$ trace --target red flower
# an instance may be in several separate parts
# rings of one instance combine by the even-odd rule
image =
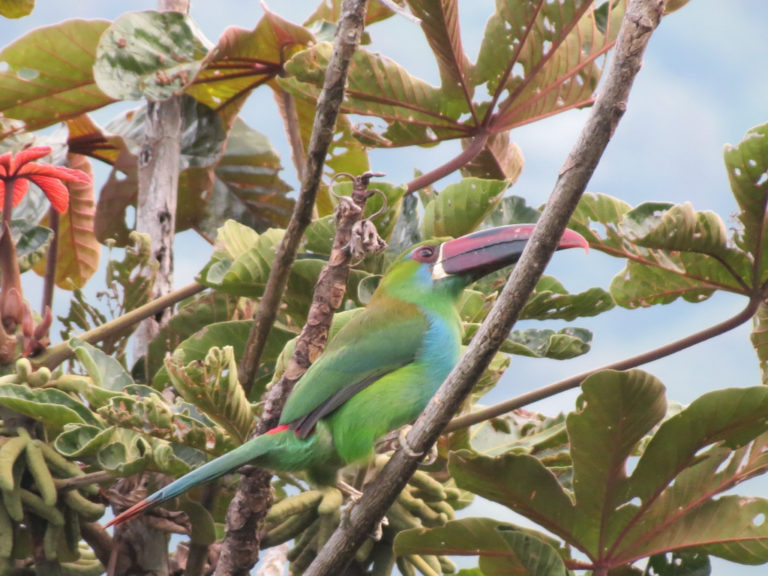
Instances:
[[[21,201],[28,190],[30,181],[34,182],[45,194],[53,206],[59,213],[63,213],[67,210],[69,198],[68,188],[61,182],[71,182],[90,183],[90,177],[82,171],[50,164],[40,164],[33,162],[51,153],[51,148],[47,146],[40,146],[26,149],[14,155],[7,153],[0,155],[0,198],[4,199],[7,183],[13,180],[12,202],[14,207]],[[0,203],[0,209],[4,204]]]

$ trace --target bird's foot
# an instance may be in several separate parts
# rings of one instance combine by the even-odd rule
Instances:
[[[402,450],[409,456],[413,458],[420,458],[424,457],[424,459],[421,463],[421,465],[431,465],[437,460],[437,447],[433,444],[428,451],[425,457],[425,452],[418,452],[412,449],[407,440],[407,435],[413,427],[410,425],[406,425],[400,430],[398,439]]]
[[[360,500],[362,496],[362,492],[351,485],[341,480],[337,480],[336,487],[350,499],[354,503]]]
[[[388,517],[384,516],[375,526],[373,531],[370,535],[371,539],[375,542],[379,542],[383,536],[383,528],[389,525]]]

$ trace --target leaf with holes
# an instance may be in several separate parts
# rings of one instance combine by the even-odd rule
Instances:
[[[370,134],[380,145],[397,146],[434,143],[441,139],[460,137],[468,132],[458,121],[459,116],[468,110],[464,98],[449,97],[440,90],[411,75],[397,63],[381,55],[358,49],[355,53],[349,67],[347,89],[341,109],[346,113],[381,117],[389,124],[381,134],[374,130]],[[285,65],[289,77],[277,79],[281,86],[291,93],[316,100],[319,95],[332,49],[331,43],[320,43],[315,46],[296,55]]]
[[[218,113],[229,126],[243,102],[253,89],[268,82],[281,72],[283,63],[293,55],[313,42],[314,38],[307,29],[287,21],[265,8],[265,13],[252,31],[232,26],[226,29],[211,52],[212,57],[207,58],[192,84],[186,88],[186,93]]]
[[[464,555],[479,556],[479,566],[485,576],[501,576],[511,574],[523,576],[565,576],[567,572],[553,540],[537,532],[487,518],[466,518],[448,522],[443,526],[432,528],[416,528],[398,533],[394,542],[394,550],[396,554]]]
[[[573,498],[538,459],[510,452],[494,459],[461,451],[452,457],[451,470],[459,486],[508,506],[531,519],[585,553],[595,569],[608,570],[665,552],[687,551],[719,556],[736,562],[754,564],[768,561],[768,525],[764,521],[768,500],[721,494],[742,482],[768,470],[768,423],[764,417],[768,408],[768,391],[765,387],[725,389],[703,395],[681,411],[663,421],[667,411],[662,385],[648,374],[635,370],[627,372],[602,372],[588,378],[582,386],[581,408],[567,417],[566,426],[571,445],[573,473]],[[627,459],[643,449],[633,473],[627,474]]]
[[[26,130],[37,130],[104,106],[114,100],[101,92],[95,83],[92,72],[97,44],[102,33],[109,26],[109,22],[101,20],[70,20],[55,25],[34,30],[8,46],[0,52],[0,61],[7,63],[7,69],[0,71],[0,112],[6,117],[24,121]]]
[[[496,10],[487,23],[472,80],[477,85],[487,83],[488,90],[500,104],[495,124],[499,128],[507,129],[552,115],[565,110],[590,104],[601,72],[597,60],[612,47],[624,7],[624,2],[608,2],[609,14],[600,15],[603,27],[595,15],[595,3],[588,0],[558,0],[546,3],[533,0],[519,2],[496,1]]]
[[[69,203],[67,211],[59,216],[55,282],[58,287],[67,290],[82,288],[98,269],[101,246],[94,232],[95,205],[93,183],[67,183],[69,194]],[[84,156],[71,154],[67,156],[69,167],[83,171],[92,178],[92,169],[90,161]],[[41,275],[45,275],[45,261],[40,261],[35,268],[36,272]],[[41,224],[48,226],[50,216],[46,216]]]
[[[104,32],[99,41],[93,71],[95,79],[100,89],[113,98],[121,100],[146,98],[154,101],[163,100],[181,92],[195,77],[212,46],[188,15],[177,12],[144,11],[128,13],[121,16]]]
[[[725,146],[724,158],[733,195],[740,207],[739,220],[744,228],[735,237],[736,244],[743,250],[763,262],[763,268],[760,272],[760,284],[764,282],[768,276],[768,267],[763,256],[768,248],[768,236],[765,232],[766,202],[768,201],[768,123],[750,129],[742,141],[736,146]]]

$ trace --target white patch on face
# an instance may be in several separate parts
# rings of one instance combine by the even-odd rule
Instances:
[[[442,264],[443,254],[443,244],[441,244],[439,248],[438,258],[433,266],[432,271],[432,280],[438,280],[444,278],[448,276]]]

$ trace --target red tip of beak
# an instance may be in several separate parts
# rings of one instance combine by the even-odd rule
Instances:
[[[140,514],[152,504],[144,499],[126,510],[108,522],[104,527],[107,528],[114,525],[114,526],[119,525],[132,519]]]
[[[563,234],[558,245],[559,249],[574,248],[582,247],[588,254],[589,250],[589,243],[582,235],[570,229],[566,229]]]

